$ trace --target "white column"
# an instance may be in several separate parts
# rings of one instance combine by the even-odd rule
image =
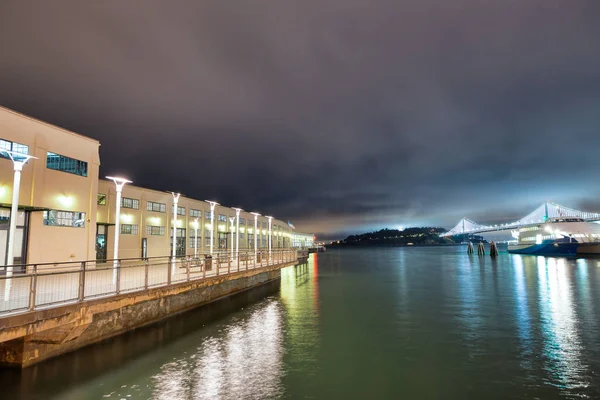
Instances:
[[[118,252],[120,229],[120,214],[122,193],[122,189],[123,185],[119,184],[116,184],[116,198],[115,231],[114,243],[113,256],[113,267],[116,268],[117,266]],[[114,270],[113,275],[114,279],[116,279],[116,270]]]
[[[236,256],[239,255],[239,217],[241,209],[239,208],[233,208],[236,212]]]
[[[21,173],[24,163],[16,161],[14,163],[14,173],[13,188],[11,209],[10,218],[8,242],[6,276],[8,277],[12,276],[14,260],[14,238],[16,234],[16,222],[17,218],[20,184]]]
[[[107,176],[106,178],[111,180],[115,183],[116,191],[116,202],[115,225],[115,234],[113,254],[113,284],[116,284],[117,274],[118,258],[120,227],[120,214],[122,191],[123,188],[126,183],[130,183],[132,182],[124,178],[112,177]]]
[[[272,221],[273,217],[271,216],[270,216],[265,217],[268,219],[268,244],[269,258],[271,258],[272,250]]]
[[[14,261],[14,241],[16,233],[16,222],[17,218],[19,197],[21,172],[24,165],[32,158],[36,159],[37,158],[29,155],[10,151],[4,151],[10,158],[13,163],[14,172],[13,187],[11,210],[9,228],[6,276],[8,277],[12,276]],[[11,279],[5,279],[5,293],[4,300],[8,301],[10,297],[11,287]]]
[[[234,258],[234,244],[233,240],[235,238],[233,237],[234,227],[235,217],[231,217],[229,218],[230,222],[230,246],[231,258],[232,262]]]
[[[181,193],[177,193],[171,192],[173,196],[174,203],[173,208],[173,222],[172,227],[173,231],[172,250],[172,258],[175,259],[176,257],[176,248],[177,226],[177,215],[178,201]]]
[[[257,251],[257,219],[260,214],[255,212],[250,213],[254,215],[254,258],[256,261]]]
[[[194,258],[197,258],[198,256],[197,247],[198,229],[199,225],[198,218],[195,218],[195,233],[194,252]]]
[[[211,215],[210,221],[211,221],[210,227],[211,229],[210,240],[210,252],[211,256],[213,254],[214,242],[214,218],[215,206],[219,204],[217,202],[205,200],[205,202],[210,203]]]

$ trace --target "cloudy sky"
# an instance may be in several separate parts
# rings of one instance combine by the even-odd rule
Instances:
[[[431,225],[450,227],[464,215],[484,224],[520,218],[547,199],[589,211],[600,210],[600,0],[342,0],[36,1],[4,0],[0,4],[0,104],[101,141],[102,174],[126,174],[135,184],[162,190],[175,190],[196,198],[215,198],[223,204],[261,211],[295,223],[298,229],[332,237],[383,227]]]

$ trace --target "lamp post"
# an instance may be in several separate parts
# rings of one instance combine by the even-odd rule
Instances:
[[[214,214],[215,206],[219,204],[217,202],[205,200],[205,202],[206,202],[210,204],[211,214],[211,222],[210,226],[211,230],[210,239],[210,252],[211,256],[213,254],[214,236]]]
[[[272,221],[273,217],[271,216],[266,216],[266,217],[268,220],[268,243],[269,259],[271,259],[272,249]]]
[[[250,214],[254,215],[254,260],[256,260],[257,252],[257,218],[262,214],[260,214],[256,212],[253,212]]]
[[[230,235],[231,241],[230,239],[231,255],[231,259],[233,262],[234,256],[234,246],[233,239],[234,225],[235,217],[231,217],[229,218],[230,222]]]
[[[36,159],[38,158],[27,154],[6,150],[2,151],[7,154],[13,163],[14,173],[12,199],[9,229],[8,241],[7,258],[6,263],[7,267],[6,272],[6,276],[8,277],[12,276],[14,261],[14,241],[16,233],[16,223],[18,208],[21,172],[25,164],[31,159]]]
[[[121,206],[122,190],[125,184],[132,183],[132,181],[119,177],[113,177],[107,176],[106,178],[111,180],[115,183],[116,189],[116,198],[115,231],[114,245],[113,256],[113,284],[116,284],[118,260],[118,250],[120,230],[120,212]]]
[[[198,257],[197,250],[198,229],[199,225],[198,218],[195,218],[195,233],[194,252],[194,258],[196,258]]]
[[[242,209],[238,208],[231,208],[236,211],[236,256],[239,255],[239,216]]]
[[[170,192],[172,194],[174,203],[173,208],[173,229],[172,250],[172,257],[174,261],[176,257],[176,248],[177,226],[177,220],[178,202],[180,195],[180,193]]]

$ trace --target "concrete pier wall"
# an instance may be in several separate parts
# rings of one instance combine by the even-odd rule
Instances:
[[[17,315],[0,319],[0,365],[7,367],[26,367],[55,356],[66,353],[173,315],[280,278],[280,268],[295,264],[290,263],[241,272],[199,281],[194,281],[101,299]]]

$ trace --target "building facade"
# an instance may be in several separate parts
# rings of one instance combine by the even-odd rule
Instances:
[[[115,233],[116,199],[116,185],[110,180],[99,179],[99,142],[95,140],[0,107],[0,273],[7,262],[8,232],[14,172],[13,163],[6,150],[29,154],[34,157],[23,167],[19,195],[14,265],[40,263],[55,263],[68,261],[112,259]],[[180,256],[209,253],[211,243],[211,210],[208,202],[181,196],[174,214],[174,196],[170,193],[129,185],[124,186],[121,199],[118,258],[141,258],[171,255],[173,227],[176,231],[176,254]],[[263,250],[269,248],[269,219],[263,216],[257,216],[255,230],[255,215],[241,210],[239,217],[239,230],[235,209],[216,204],[214,215],[213,251],[230,250],[239,239],[239,250],[254,250],[256,230],[256,248]],[[272,218],[270,234],[272,249],[292,247],[294,234],[288,223]]]
[[[0,265],[6,265],[8,242],[8,232],[14,173],[13,162],[3,150],[10,150],[35,156],[22,168],[14,252],[14,264],[50,262],[85,259],[95,256],[96,201],[99,167],[99,142],[94,140],[34,119],[5,108],[0,107]]]
[[[125,184],[122,194],[120,217],[119,258],[141,258],[172,255],[173,230],[176,226],[176,256],[190,256],[209,252],[211,241],[211,208],[208,202],[181,196],[178,200],[176,222],[174,211],[174,198],[172,193],[153,190]],[[237,248],[238,239],[240,251],[255,249],[254,214],[241,210],[239,217],[239,240],[237,236],[238,228],[235,209],[216,204],[214,211],[215,232],[212,236],[213,251],[223,251]],[[116,202],[116,185],[111,181],[101,179],[98,186],[96,246],[98,259],[112,258],[115,232]],[[271,222],[271,249],[291,247],[292,230],[287,223],[273,218]],[[269,221],[265,216],[257,216],[256,227],[256,248],[261,249],[268,249]]]

